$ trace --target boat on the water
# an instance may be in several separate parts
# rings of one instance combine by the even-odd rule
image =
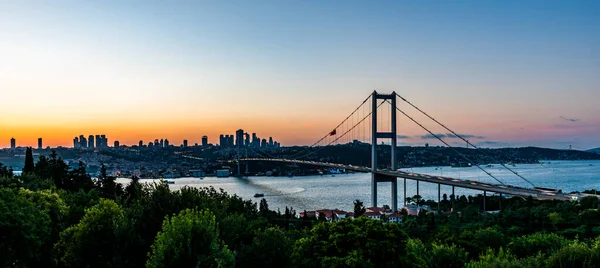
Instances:
[[[253,196],[256,197],[264,197],[264,194],[262,193],[257,193]]]

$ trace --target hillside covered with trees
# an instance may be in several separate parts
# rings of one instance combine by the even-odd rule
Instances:
[[[173,192],[164,182],[145,186],[134,179],[127,185],[121,185],[104,173],[96,180],[87,175],[84,162],[71,171],[56,154],[42,158],[32,166],[29,162],[22,176],[15,176],[4,165],[0,168],[0,267],[596,267],[600,266],[600,214],[596,197],[586,197],[578,201],[540,201],[515,197],[502,200],[502,209],[497,213],[482,213],[482,196],[457,196],[456,211],[447,214],[424,211],[415,216],[405,215],[401,224],[360,217],[329,222],[319,218],[298,217],[294,208],[286,208],[285,213],[270,211],[265,199],[258,204],[213,188],[184,188]],[[437,207],[436,202],[415,196],[411,202]],[[500,199],[488,198],[488,210],[500,209]],[[445,212],[450,206],[450,201],[446,198],[439,204]],[[365,211],[357,201],[356,212]]]

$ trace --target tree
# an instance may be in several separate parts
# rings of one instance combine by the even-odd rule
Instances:
[[[108,267],[118,265],[117,261],[119,252],[117,234],[117,229],[124,224],[124,213],[121,207],[111,200],[101,199],[100,203],[86,210],[84,216],[79,223],[68,228],[60,234],[60,239],[55,246],[57,254],[57,260],[63,267]]]
[[[354,217],[357,218],[363,215],[366,211],[366,209],[364,205],[363,206],[363,202],[357,199],[357,200],[354,201]]]
[[[522,258],[535,255],[539,253],[548,254],[557,250],[561,248],[567,244],[568,240],[556,234],[552,233],[536,233],[530,235],[520,236],[513,239],[511,243],[509,243],[508,247],[517,257]]]
[[[292,258],[296,267],[402,267],[406,256],[406,235],[396,223],[384,223],[378,220],[373,220],[366,217],[360,217],[356,219],[345,219],[331,223],[324,222],[314,226],[308,235],[295,242]]]
[[[26,195],[21,193],[23,189],[16,189],[0,188],[0,267],[39,267],[44,266],[42,249],[44,245],[51,242],[51,219],[47,212],[34,203],[27,199]]]
[[[168,219],[164,219],[162,231],[158,233],[152,247],[146,267],[234,267],[235,255],[223,243],[219,238],[217,224],[214,215],[209,211],[204,211],[200,212],[195,210],[187,209]]]
[[[256,235],[251,244],[243,248],[240,254],[240,267],[257,267],[258,263],[262,267],[288,267],[291,263],[291,257],[294,241],[282,230],[278,228],[269,228],[257,231]]]
[[[139,178],[134,176],[133,178],[132,176],[130,183],[125,187],[124,192],[124,197],[125,203],[130,203],[138,199],[142,193],[142,186],[139,182]]]
[[[33,157],[32,148],[31,147],[27,147],[26,151],[25,160],[24,166],[22,172],[25,173],[30,173],[34,172],[34,161]]]
[[[269,207],[267,202],[266,199],[262,198],[260,201],[259,208],[260,213],[264,216],[266,217],[268,215],[269,211]]]

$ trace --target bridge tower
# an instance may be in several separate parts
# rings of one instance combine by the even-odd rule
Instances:
[[[372,206],[377,207],[377,184],[380,182],[391,182],[391,192],[392,202],[391,207],[393,211],[397,211],[397,177],[393,176],[388,176],[377,173],[378,166],[377,157],[377,147],[378,139],[391,139],[391,164],[390,169],[394,171],[397,169],[396,164],[397,131],[396,124],[396,95],[395,91],[390,94],[380,94],[375,91],[372,94],[372,112],[371,116],[372,120],[372,153],[371,157],[372,171],[371,190]],[[391,128],[390,132],[379,132],[377,128],[378,123],[377,114],[378,100],[388,100],[391,104]]]

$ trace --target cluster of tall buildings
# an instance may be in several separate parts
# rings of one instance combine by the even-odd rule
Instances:
[[[13,138],[11,138],[10,143],[10,148],[14,150],[15,148],[16,150],[16,140],[13,136]],[[43,148],[43,145],[42,138],[38,138],[38,145],[37,149],[40,150],[44,149]]]
[[[241,147],[260,148],[276,148],[280,147],[280,143],[276,141],[275,142],[271,136],[268,140],[259,138],[256,133],[249,134],[245,132],[241,129],[237,130],[235,135],[227,135],[221,134],[220,136],[219,143],[222,148],[231,148],[239,146]]]
[[[91,135],[86,139],[84,135],[80,135],[79,137],[75,137],[73,140],[73,147],[76,148],[90,149],[97,148],[101,149],[102,148],[108,148],[108,140],[105,135]],[[119,142],[115,142],[116,145]]]

